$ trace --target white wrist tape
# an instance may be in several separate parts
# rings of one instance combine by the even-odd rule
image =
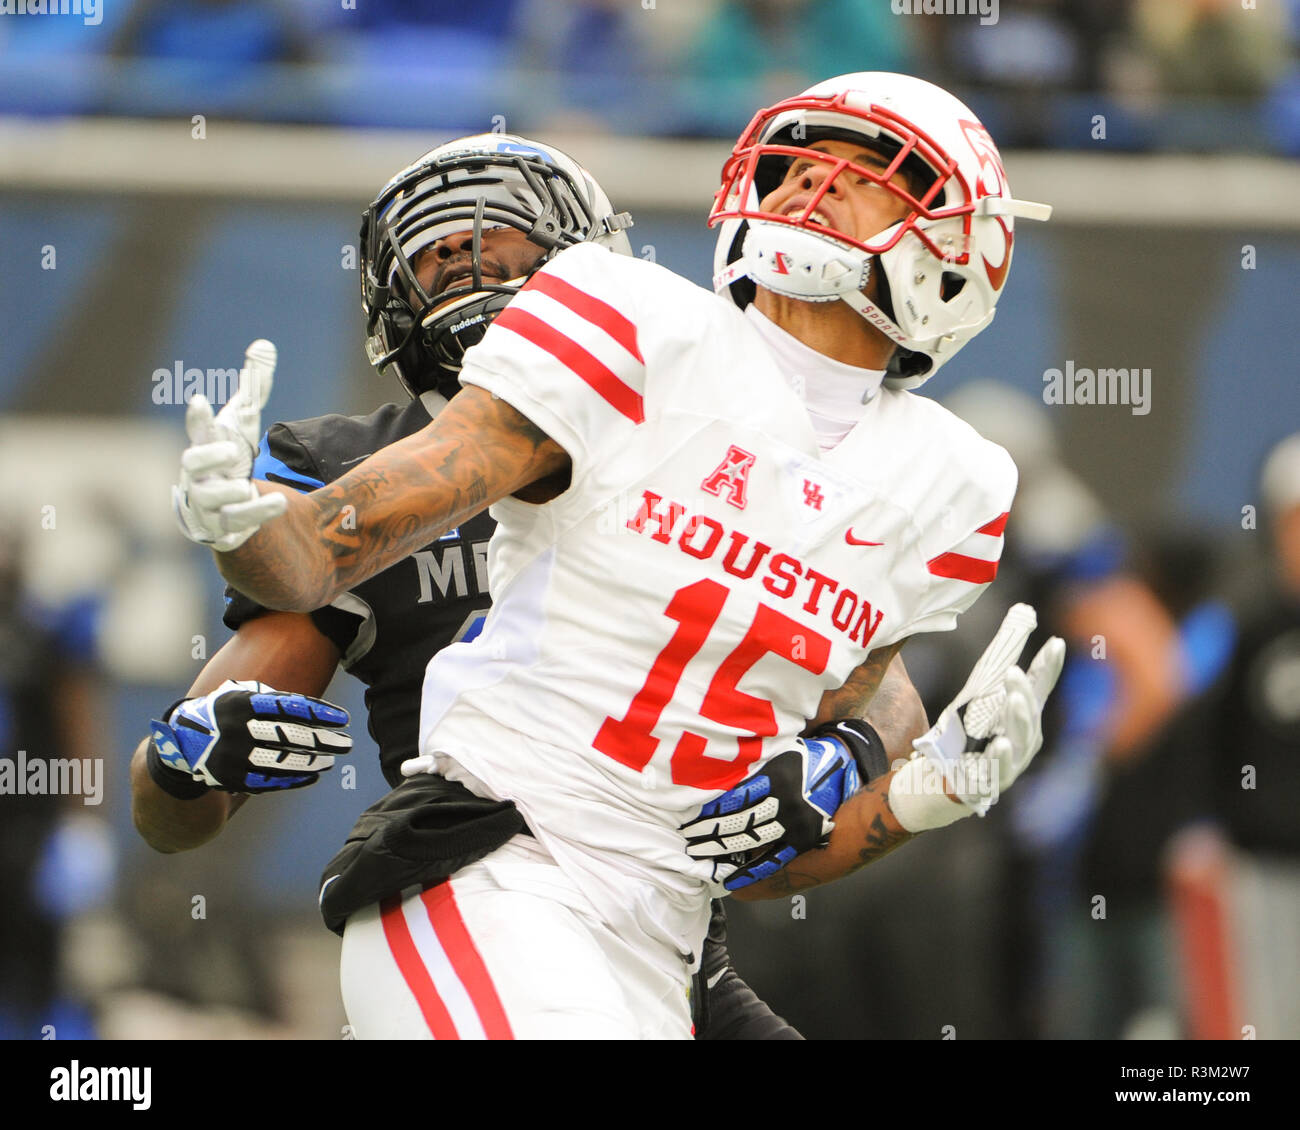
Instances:
[[[898,823],[908,832],[915,833],[943,827],[972,814],[971,808],[950,798],[945,791],[946,775],[942,763],[918,753],[900,767],[891,779],[888,797],[890,807]]]

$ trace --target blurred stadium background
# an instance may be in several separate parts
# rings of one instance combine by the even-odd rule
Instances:
[[[1300,270],[1300,0],[1000,0],[994,22],[879,0],[81,0],[79,16],[0,8],[0,262],[10,297],[0,305],[0,757],[88,757],[102,767],[102,803],[0,795],[0,1036],[341,1036],[336,942],[315,916],[315,880],[358,812],[382,792],[354,682],[341,675],[330,696],[357,711],[354,788],[337,772],[309,791],[248,804],[221,839],[186,856],[155,856],[131,829],[126,763],[149,718],[179,696],[223,640],[221,587],[209,557],[174,533],[167,495],[184,432],[176,391],[196,368],[209,388],[258,335],[278,343],[281,361],[266,420],[368,410],[401,392],[364,363],[355,256],[359,212],[392,173],[449,136],[496,129],[538,136],[574,154],[635,217],[634,249],[707,286],[713,245],[703,221],[728,146],[759,106],[841,71],[896,68],[939,81],[969,101],[1001,144],[1016,195],[1056,205],[1051,225],[1025,225],[998,320],[928,389],[1014,452],[1023,475],[1002,578],[951,639],[920,641],[905,658],[934,715],[1013,600],[1028,596],[1074,646],[1036,772],[987,818],[936,832],[807,902],[735,907],[732,931],[738,971],[809,1037],[1298,1036],[1300,641],[1283,634],[1254,698],[1242,644],[1257,607],[1289,608],[1270,561],[1272,538],[1300,499],[1300,468],[1290,463],[1260,490],[1263,456],[1300,423],[1300,368],[1293,342]],[[1146,404],[1045,404],[1045,373],[1068,366],[1151,371]],[[1237,744],[1242,710],[1269,715],[1257,726]]]

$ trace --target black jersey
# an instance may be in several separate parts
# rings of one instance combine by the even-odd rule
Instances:
[[[495,522],[485,512],[310,614],[317,628],[340,649],[343,667],[365,684],[369,731],[379,748],[382,772],[391,787],[401,783],[400,764],[417,755],[420,703],[424,672],[431,657],[447,645],[477,636],[489,605],[486,555]],[[263,438],[252,476],[308,492],[336,479],[371,454],[424,428],[432,418],[418,399],[402,407],[391,403],[362,418],[332,415],[273,425]],[[267,610],[229,587],[224,621],[232,630]]]

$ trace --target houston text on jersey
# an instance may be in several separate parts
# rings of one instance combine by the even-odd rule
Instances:
[[[792,555],[780,551],[769,557],[773,547],[755,540],[749,550],[750,536],[737,530],[727,531],[718,521],[701,514],[689,515],[685,506],[646,489],[640,509],[626,524],[636,533],[648,533],[653,541],[668,545],[681,524],[675,545],[683,552],[701,560],[710,560],[718,551],[725,535],[730,539],[722,560],[722,569],[743,581],[753,577],[762,564],[767,564],[762,586],[779,599],[794,599],[802,581],[808,581],[803,610],[817,616],[827,609],[832,626],[866,649],[882,623],[883,613],[834,579],[815,570]],[[823,596],[838,594],[833,602],[822,603]]]

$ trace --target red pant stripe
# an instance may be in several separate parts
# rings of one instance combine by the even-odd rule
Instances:
[[[467,929],[455,901],[450,882],[445,882],[425,891],[422,896],[430,922],[448,958],[470,997],[488,1039],[514,1039],[513,1033],[504,1009],[484,963]]]
[[[428,1027],[436,1040],[459,1039],[456,1028],[438,993],[413,941],[402,911],[402,897],[394,894],[381,902],[381,917],[384,934],[396,963],[417,1003]]]

